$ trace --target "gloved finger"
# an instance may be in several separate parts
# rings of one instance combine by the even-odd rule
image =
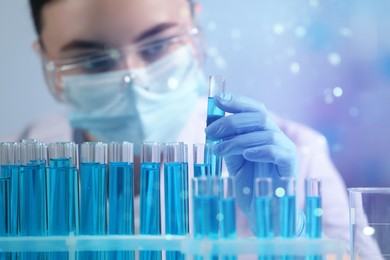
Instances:
[[[264,114],[268,114],[267,110],[263,104],[255,100],[247,98],[248,97],[239,96],[235,96],[229,93],[222,93],[215,96],[214,97],[215,104],[221,109],[229,113],[255,112],[263,112]]]
[[[287,138],[282,132],[264,131],[258,131],[236,136],[232,138],[226,139],[222,139],[222,141],[214,145],[213,149],[213,153],[219,156],[241,155],[245,149],[252,148],[265,145],[273,145],[282,149],[292,146],[292,145]]]
[[[262,130],[267,130],[280,131],[280,130],[268,115],[260,112],[247,112],[232,115],[220,118],[209,125],[205,130],[207,137],[217,140],[247,133]]]
[[[296,166],[295,151],[290,149],[285,149],[278,146],[272,145],[265,145],[246,149],[243,153],[244,158],[249,161],[265,163],[270,163],[276,165],[279,176],[294,176],[296,173]]]

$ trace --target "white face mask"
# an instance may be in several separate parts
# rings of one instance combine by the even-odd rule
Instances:
[[[112,141],[129,141],[135,143],[137,150],[143,141],[168,142],[176,140],[185,125],[198,97],[206,92],[207,82],[197,62],[189,50],[190,46],[185,46],[145,68],[128,71],[127,70],[90,75],[64,77],[64,89],[68,98],[74,104],[73,109],[69,113],[70,122],[73,127],[86,130],[92,135],[101,141],[107,142]],[[131,84],[124,84],[124,79],[130,75],[135,76]]]

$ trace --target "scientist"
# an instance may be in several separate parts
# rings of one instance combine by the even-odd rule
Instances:
[[[130,141],[136,143],[136,149],[142,141],[182,141],[189,144],[205,141],[205,134],[212,138],[222,139],[213,152],[224,157],[228,171],[236,180],[238,205],[247,218],[239,217],[239,234],[248,234],[254,225],[252,197],[254,176],[260,173],[271,177],[276,181],[282,176],[297,176],[298,207],[304,208],[304,179],[310,177],[321,178],[323,183],[323,230],[326,236],[348,239],[348,205],[345,186],[340,176],[329,158],[325,139],[313,130],[299,124],[271,115],[262,103],[247,98],[226,94],[215,97],[216,104],[231,115],[216,121],[205,129],[207,80],[202,70],[202,62],[205,57],[201,32],[195,21],[197,15],[200,10],[199,5],[185,0],[30,0],[33,19],[38,37],[36,47],[42,55],[43,66],[49,88],[54,97],[69,107],[67,116],[54,115],[32,123],[14,139],[33,138],[46,142],[67,141]]]

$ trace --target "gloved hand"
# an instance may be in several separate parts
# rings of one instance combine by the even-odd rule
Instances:
[[[296,175],[296,163],[297,161],[295,144],[287,137],[273,121],[269,113],[263,104],[250,99],[229,94],[221,94],[214,97],[214,101],[219,108],[231,114],[215,121],[206,128],[206,136],[212,139],[219,139],[222,141],[214,146],[213,151],[216,155],[223,156],[230,175],[235,176],[236,194],[236,200],[237,204],[249,219],[251,226],[254,227],[254,181],[256,177],[271,177],[274,185],[277,184],[279,178],[283,176],[292,176]]]

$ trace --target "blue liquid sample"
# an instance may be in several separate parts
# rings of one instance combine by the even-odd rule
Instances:
[[[220,234],[221,238],[228,239],[232,239],[236,238],[236,220],[235,203],[235,199],[233,198],[225,198],[219,200],[219,213],[217,219],[219,222],[220,230]],[[236,260],[237,258],[236,256],[232,255],[227,255],[229,256],[224,256],[220,258],[223,260]]]
[[[317,196],[306,196],[305,203],[307,204],[305,205],[306,211],[306,237],[310,239],[312,239],[321,238],[322,234],[322,208],[321,197]],[[306,260],[321,260],[323,256],[319,255],[310,255],[305,257]]]
[[[69,235],[70,232],[76,233],[76,200],[77,196],[75,194],[77,191],[76,187],[77,173],[76,168],[71,165],[71,158],[59,158],[57,159],[50,159],[49,164],[46,171],[47,189],[48,224],[48,235],[53,236],[64,236]],[[68,259],[68,253],[64,252],[48,252],[49,258],[62,259]]]
[[[194,238],[199,239],[208,238],[217,239],[219,232],[219,222],[218,224],[219,210],[218,199],[216,196],[203,195],[199,196],[193,196],[193,203],[194,211],[193,209],[194,218],[193,223],[194,221]]]
[[[161,235],[161,216],[160,193],[160,163],[141,163],[140,180],[140,234],[149,235]],[[162,255],[160,251],[140,251],[140,260],[158,260],[162,258]]]
[[[87,163],[81,163],[80,168],[80,174],[79,178],[80,182],[80,203],[79,210],[80,218],[79,235],[103,235],[107,234],[107,190],[106,180],[107,178],[107,165],[93,162],[89,162]],[[105,252],[79,252],[79,259],[105,259]]]
[[[189,233],[189,223],[188,200],[188,172],[184,169],[185,165],[180,162],[166,162],[164,165],[165,205],[165,224],[166,234],[177,235],[185,235]],[[178,252],[166,252],[167,259],[185,259],[184,255]]]
[[[295,237],[296,233],[295,231],[296,225],[296,197],[294,196],[285,196],[280,198],[280,236],[284,238],[291,238]]]
[[[46,195],[45,161],[40,161],[32,160],[28,165],[20,166],[19,186],[20,194],[20,209],[19,224],[20,226],[19,235],[24,236],[45,236],[47,233],[47,218]],[[21,259],[45,259],[48,253],[38,252],[27,252],[20,254]]]
[[[208,100],[207,115],[207,119],[206,123],[208,127],[211,123],[212,123],[225,115],[225,112],[216,106],[213,97],[209,97]],[[222,157],[217,156],[213,154],[210,152],[206,151],[205,156],[205,161],[211,165],[211,175],[214,176],[221,176],[222,168]],[[206,143],[208,143],[212,146],[218,143],[221,140],[213,140],[206,137]]]
[[[261,238],[271,238],[274,236],[273,232],[272,211],[272,197],[265,196],[255,197],[256,217],[256,237]]]
[[[133,179],[134,167],[133,163],[121,162],[109,162],[109,193],[108,197],[109,205],[109,220],[108,233],[111,235],[134,235],[134,183]],[[134,252],[128,251],[130,252],[108,252],[108,259],[116,259],[120,260],[129,259],[135,259]]]
[[[209,176],[211,175],[211,171],[210,164],[194,164],[194,176],[195,178],[200,177],[204,177]]]
[[[18,232],[18,219],[19,211],[18,213],[19,185],[19,166],[15,165],[2,165],[0,169],[0,208],[0,235],[5,235],[16,236]]]
[[[308,238],[320,238],[322,233],[322,214],[321,197],[316,197],[312,196],[314,197],[306,197],[306,233]]]

